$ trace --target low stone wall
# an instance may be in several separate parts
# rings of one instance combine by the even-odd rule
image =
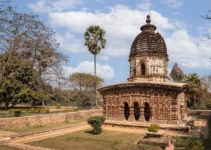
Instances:
[[[0,119],[0,129],[7,129],[18,128],[36,126],[45,125],[45,124],[61,122],[67,122],[73,120],[74,120],[91,117],[92,116],[98,116],[103,115],[103,110],[101,109],[97,110],[91,110],[74,112],[62,113],[49,114],[43,115],[29,116],[21,117],[3,118]]]
[[[191,115],[207,115],[211,114],[211,110],[188,110],[188,114]]]

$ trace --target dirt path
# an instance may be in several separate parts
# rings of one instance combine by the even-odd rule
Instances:
[[[90,127],[87,123],[82,123],[84,124],[79,124],[69,127],[70,128],[59,129],[51,131],[44,132],[25,136],[21,137],[17,137],[13,139],[11,139],[7,142],[16,143],[27,143],[35,141],[37,141],[45,139],[54,137],[67,134],[70,133],[79,131],[87,129],[91,128]]]
[[[132,133],[136,133],[145,134],[147,131],[147,129],[143,128],[138,129],[128,128],[123,127],[121,128],[122,127],[117,127],[103,126],[103,130],[107,130],[111,131],[120,132]]]
[[[89,129],[91,129],[90,125],[89,125],[86,123],[82,123],[74,125],[73,125],[69,127],[53,130],[42,132],[32,134],[23,136],[18,136],[17,134],[17,137],[6,140],[4,144],[5,145],[12,147],[19,148],[17,149],[32,150],[53,150],[51,149],[46,148],[31,146],[24,143],[27,143],[42,140],[49,138],[53,138],[54,137],[63,135],[79,131]]]

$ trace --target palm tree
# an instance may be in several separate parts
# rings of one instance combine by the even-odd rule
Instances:
[[[96,55],[99,54],[102,48],[105,48],[106,44],[106,40],[104,36],[105,36],[105,31],[101,28],[99,27],[101,26],[92,26],[88,27],[84,34],[85,43],[84,43],[87,47],[89,52],[94,55],[94,71],[95,81],[94,86],[95,96],[96,104],[98,107],[97,103],[96,94]]]
[[[189,92],[190,100],[191,104],[192,102],[192,107],[197,108],[199,108],[202,103],[203,99],[204,101],[204,96],[206,96],[206,91],[208,90],[204,90],[204,88],[200,82],[199,75],[198,77],[197,73],[193,73],[185,75],[185,82],[189,85],[190,89],[190,94]]]
[[[200,82],[199,75],[198,77],[197,73],[191,73],[193,74],[189,74],[185,76],[185,81],[187,82],[191,82],[197,84],[201,83]]]
[[[176,62],[172,69],[170,75],[170,76],[175,82],[179,82],[183,81],[184,77],[184,74],[182,70],[178,67],[178,66]]]

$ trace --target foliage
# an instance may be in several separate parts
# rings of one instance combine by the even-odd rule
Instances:
[[[62,90],[59,88],[52,88],[52,86],[50,90],[49,88],[46,96],[45,99],[45,100],[47,104],[56,105],[60,105],[63,101],[64,103],[65,98],[64,100],[64,96]]]
[[[211,113],[208,118],[208,137],[205,141],[205,144],[207,149],[211,149],[211,141],[210,143],[211,139]]]
[[[192,150],[205,150],[205,145],[204,140],[196,137],[177,137],[175,147],[179,149]]]
[[[211,140],[211,113],[208,118],[208,139]]]
[[[188,147],[187,145],[188,149],[189,150],[204,150],[205,149],[204,142],[202,139],[196,138],[189,138],[188,141]]]
[[[158,132],[159,128],[160,128],[159,124],[151,124],[149,128],[148,129],[149,132]]]
[[[97,53],[101,53],[100,52],[103,47],[104,49],[106,44],[106,39],[104,38],[105,34],[105,31],[101,28],[99,27],[101,26],[92,26],[88,27],[84,34],[85,43],[85,47],[86,45],[90,53],[92,53],[94,55],[99,54]]]
[[[198,73],[193,73],[191,74],[185,75],[185,80],[186,82],[190,82],[196,84],[200,84],[200,80],[198,75],[196,74]]]
[[[39,90],[40,85],[44,84],[42,78],[38,77],[37,75],[37,71],[35,70],[31,67],[31,63],[29,60],[23,59],[15,52],[5,52],[4,54],[0,54],[0,83],[0,93],[1,103],[5,103],[6,109],[10,103],[13,106],[17,104],[18,103],[29,103],[31,104],[37,102],[42,96],[42,91],[41,87]],[[5,63],[7,67],[5,70]]]
[[[17,111],[25,112],[30,113],[48,113],[51,111],[49,109],[45,108],[34,108],[30,109],[9,109],[8,111],[9,113],[13,113]]]
[[[21,114],[21,110],[15,110],[14,112],[14,116],[17,117],[19,117]]]
[[[69,81],[71,82],[71,86],[76,89],[83,90],[83,91],[92,90],[93,85],[94,85],[95,80],[95,76],[92,75],[87,73],[82,73],[76,72],[78,73],[73,73],[73,74],[69,76]],[[103,79],[97,76],[96,79],[97,86],[101,85],[104,82]]]
[[[21,103],[29,103],[32,105],[39,104],[41,100],[45,99],[47,93],[46,82],[52,81],[52,75],[54,75],[56,80],[60,82],[63,79],[62,74],[62,70],[61,63],[67,60],[67,57],[57,51],[59,45],[55,38],[55,33],[48,27],[44,23],[39,20],[37,15],[29,14],[23,14],[18,12],[15,7],[11,5],[10,0],[4,0],[0,2],[0,105],[4,104],[6,108],[10,105],[15,105]]]
[[[77,101],[78,108],[84,105],[86,105],[85,106],[90,104],[94,94],[93,91],[93,86],[95,82],[95,78],[96,79],[96,83],[98,86],[102,84],[103,83],[103,79],[99,77],[96,76],[96,77],[90,74],[84,73],[73,73],[73,74],[69,76],[69,79],[71,87],[74,88],[72,96],[74,97],[71,97]]]
[[[209,109],[207,108],[211,107],[211,100],[210,102],[211,95],[209,89],[211,84],[209,76],[205,76],[200,79],[198,75],[196,73],[192,73],[185,76],[185,82],[189,85],[190,89],[189,97],[188,106],[195,109]]]
[[[61,107],[59,103],[56,105],[56,109],[61,109]]]
[[[182,70],[178,67],[178,66],[176,62],[172,69],[170,75],[170,76],[175,82],[179,82],[183,81],[184,77],[184,74]]]
[[[86,121],[93,127],[92,134],[96,135],[94,134],[101,134],[102,130],[101,126],[105,120],[105,117],[103,116],[93,116],[95,117],[91,117]]]
[[[60,65],[66,58],[65,56],[57,51],[59,45],[55,38],[55,34],[51,28],[47,27],[44,23],[39,20],[37,15],[29,14],[23,14],[18,12],[15,7],[11,5],[9,0],[4,0],[0,2],[1,7],[0,8],[0,30],[1,28],[0,36],[1,40],[0,47],[2,51],[15,51],[19,53],[25,59],[31,59],[33,68],[38,71],[39,76],[50,75],[54,74],[58,77],[60,76],[59,73],[61,73],[61,69]],[[44,76],[45,80],[50,80],[50,77]]]

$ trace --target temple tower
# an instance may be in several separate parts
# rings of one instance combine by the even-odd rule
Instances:
[[[144,25],[140,28],[142,32],[136,37],[132,44],[130,53],[129,57],[130,67],[130,78],[128,78],[129,83],[130,82],[141,81],[146,81],[165,82],[169,82],[168,73],[168,57],[166,45],[164,40],[162,37],[159,33],[155,33],[156,27],[155,25],[150,24],[151,20],[149,15],[147,15],[147,18],[146,23],[148,23]]]

